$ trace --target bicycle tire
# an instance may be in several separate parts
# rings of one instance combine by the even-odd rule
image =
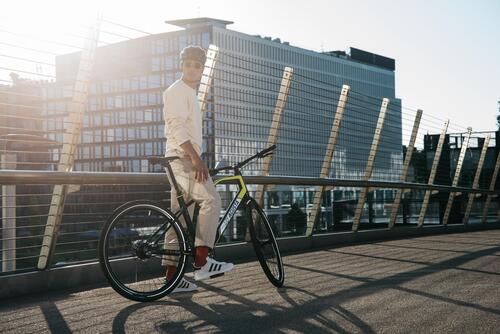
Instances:
[[[106,222],[101,232],[98,248],[100,265],[105,276],[112,287],[115,291],[126,298],[136,301],[144,302],[156,300],[163,297],[173,290],[180,281],[184,274],[186,267],[187,258],[186,253],[187,249],[185,235],[178,221],[175,217],[169,210],[161,208],[156,202],[144,200],[137,200],[135,201],[127,202],[116,209]],[[132,215],[135,209],[138,212],[145,210],[150,213],[149,217],[152,217],[151,213],[153,212],[167,220],[176,236],[180,239],[179,246],[179,256],[176,273],[168,282],[162,278],[158,279],[159,287],[155,288],[150,291],[137,291],[127,285],[126,279],[119,277],[119,273],[124,273],[124,277],[128,278],[134,274],[128,272],[128,266],[135,264],[136,266],[135,278],[137,281],[137,267],[138,257],[134,258],[133,249],[127,258],[128,245],[132,249],[132,241],[119,242],[120,249],[124,248],[124,255],[121,257],[116,256],[112,259],[113,252],[110,244],[114,244],[110,239],[120,222],[130,223],[126,221],[127,214]],[[163,239],[165,233],[159,236]],[[140,233],[138,239],[133,241],[140,240]],[[159,257],[154,257],[157,261]],[[148,221],[144,219],[141,221]],[[116,267],[120,269],[112,268]]]
[[[252,243],[258,259],[265,274],[271,283],[277,287],[283,286],[285,277],[283,264],[279,248],[274,233],[267,217],[261,208],[253,198],[251,197],[246,207],[251,209],[247,211],[249,229]],[[271,255],[274,259],[274,262],[270,260]],[[267,245],[272,247],[263,248]]]

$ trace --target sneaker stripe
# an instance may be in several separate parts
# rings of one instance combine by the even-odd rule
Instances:
[[[211,265],[209,269],[209,272],[213,271],[214,263],[211,263]]]
[[[218,264],[217,267],[216,271],[219,271],[221,267],[221,264]]]

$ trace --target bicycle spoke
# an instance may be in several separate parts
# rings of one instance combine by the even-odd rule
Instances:
[[[177,268],[179,263],[184,267],[186,245],[181,240],[182,232],[178,227],[175,231],[174,226],[163,213],[162,209],[151,208],[147,205],[136,207],[132,206],[124,211],[108,223],[107,229],[103,230],[105,239],[100,247],[100,261],[106,263],[103,267],[107,276],[115,290],[129,298],[138,300],[153,298],[168,287],[172,287],[174,280],[165,281],[166,266],[167,262]]]

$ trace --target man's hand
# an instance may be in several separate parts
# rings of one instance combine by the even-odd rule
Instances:
[[[195,181],[197,182],[204,183],[208,179],[209,173],[208,169],[201,158],[195,150],[192,145],[190,141],[186,141],[180,145],[183,150],[188,154],[191,160],[195,174]]]
[[[195,173],[195,181],[200,183],[204,183],[208,180],[209,173],[208,169],[202,159],[197,155],[196,155],[194,159],[192,158],[193,169]]]

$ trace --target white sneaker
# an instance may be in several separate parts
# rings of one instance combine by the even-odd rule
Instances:
[[[195,270],[194,275],[194,279],[198,281],[198,280],[202,280],[207,278],[211,278],[223,275],[224,273],[228,272],[233,269],[234,265],[231,263],[220,262],[213,259],[207,256],[207,262],[204,266],[199,269]]]
[[[195,291],[198,289],[197,285],[191,282],[190,282],[184,278],[183,277],[174,290],[172,290],[171,294],[175,293],[186,292],[190,292]]]

